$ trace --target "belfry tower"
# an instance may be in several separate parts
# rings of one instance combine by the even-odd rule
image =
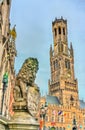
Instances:
[[[53,39],[54,44],[54,48],[53,50],[51,45],[50,50],[50,58],[51,74],[51,79],[49,81],[49,94],[53,96],[57,96],[60,101],[62,105],[67,106],[71,106],[79,107],[79,103],[78,90],[78,86],[77,79],[75,79],[74,68],[74,54],[73,50],[72,43],[70,44],[70,48],[68,48],[68,44],[67,29],[67,20],[64,20],[62,16],[61,19],[55,19],[52,23]]]

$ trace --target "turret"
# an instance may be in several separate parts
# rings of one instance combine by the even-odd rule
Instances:
[[[53,56],[52,45],[50,45],[50,58]]]
[[[70,53],[71,57],[74,57],[74,55],[72,43],[70,43]]]

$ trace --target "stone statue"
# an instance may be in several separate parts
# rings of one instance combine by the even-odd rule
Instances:
[[[35,58],[30,58],[26,59],[21,68],[19,72],[16,77],[16,80],[14,90],[14,109],[27,109],[29,113],[33,116],[35,115],[38,107],[38,102],[40,95],[39,87],[35,84],[36,72],[37,74],[38,68],[38,60]]]

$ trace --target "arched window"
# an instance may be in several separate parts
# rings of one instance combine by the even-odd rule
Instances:
[[[58,33],[61,34],[61,28],[59,26],[58,31]]]
[[[55,68],[58,68],[58,62],[56,58],[55,64]]]
[[[63,28],[63,33],[65,36],[65,28]]]
[[[76,119],[74,117],[73,121],[73,125],[76,125]]]
[[[65,60],[65,67],[68,69],[70,69],[70,61],[69,60]]]

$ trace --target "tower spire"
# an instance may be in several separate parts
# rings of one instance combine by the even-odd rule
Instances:
[[[74,57],[73,46],[72,45],[72,41],[70,44],[70,53],[72,57]]]
[[[50,45],[50,57],[52,57],[53,53],[52,49],[52,45]]]

